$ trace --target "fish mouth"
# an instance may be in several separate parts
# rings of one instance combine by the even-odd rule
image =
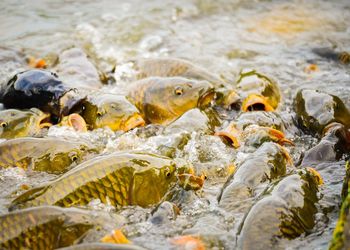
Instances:
[[[121,129],[126,132],[132,129],[137,127],[144,126],[146,123],[144,119],[143,119],[141,115],[136,113],[127,119],[122,126],[122,128]]]
[[[198,176],[192,173],[184,173],[182,174],[178,174],[177,176],[179,183],[179,184],[183,189],[187,191],[192,190],[196,191],[201,189],[203,187],[205,178],[205,175]]]
[[[267,98],[261,95],[254,94],[250,94],[247,98],[245,98],[242,104],[242,106],[241,108],[243,112],[256,111],[273,111],[275,110],[269,103]]]
[[[73,128],[75,131],[80,132],[87,132],[87,125],[83,117],[76,113],[73,113],[63,118],[60,124],[64,126],[68,126]]]
[[[51,127],[53,125],[50,121],[50,119],[51,115],[47,113],[42,113],[39,118],[38,125],[39,128],[42,129]]]
[[[293,165],[293,160],[288,151],[284,147],[280,146],[282,153],[288,164]]]
[[[240,97],[236,91],[232,90],[224,97],[223,103],[224,107],[224,108],[229,109],[236,109],[240,103]]]
[[[200,97],[198,101],[198,105],[197,106],[201,108],[207,107],[215,98],[216,93],[215,92],[214,88],[210,88],[200,92],[203,92],[203,94],[200,93]]]
[[[295,144],[290,140],[285,137],[284,133],[279,130],[267,127],[265,127],[265,128],[273,141],[274,141],[281,145],[288,145],[295,146]]]
[[[218,136],[224,139],[225,140],[235,148],[238,148],[240,145],[239,139],[238,139],[241,133],[236,127],[235,124],[232,123],[222,130],[217,131],[214,135]]]
[[[333,122],[329,124],[323,129],[322,133],[322,137],[323,137],[328,134],[333,132],[334,131],[341,129],[345,128],[344,127],[344,125],[337,122]]]

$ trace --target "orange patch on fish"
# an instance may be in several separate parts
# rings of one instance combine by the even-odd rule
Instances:
[[[101,240],[101,242],[105,243],[122,244],[129,244],[132,242],[130,241],[129,241],[120,229],[116,229],[118,230],[113,230],[112,234],[104,236]]]

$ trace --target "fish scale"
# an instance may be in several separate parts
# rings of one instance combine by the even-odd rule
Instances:
[[[75,243],[83,237],[90,229],[110,231],[110,225],[117,226],[124,224],[124,218],[119,216],[113,216],[98,212],[92,212],[88,210],[73,208],[63,208],[51,206],[41,206],[43,207],[30,208],[11,212],[0,216],[0,249],[36,249],[41,250],[54,249],[61,247],[69,246]],[[112,224],[108,225],[109,221]]]
[[[31,168],[32,170],[39,171],[45,171],[49,173],[61,173],[67,170],[71,165],[77,161],[79,161],[89,153],[97,152],[97,150],[94,146],[81,142],[69,141],[65,139],[53,138],[35,138],[25,137],[10,140],[0,143],[0,168],[17,167],[25,169]],[[73,160],[71,156],[75,156],[78,160]]]
[[[214,97],[213,92],[213,86],[208,81],[188,79],[183,77],[150,77],[136,81],[129,87],[128,98],[139,110],[142,114],[143,118],[148,122],[157,124],[166,125],[179,118],[182,114],[191,109],[202,106],[202,98],[208,100]]]
[[[21,246],[27,247],[31,249],[48,249],[48,246],[53,246],[54,239],[54,235],[49,233],[51,231],[56,227],[62,226],[60,225],[63,223],[58,220],[54,220],[47,222],[45,222],[51,218],[44,218],[45,214],[43,215],[44,221],[41,225],[41,216],[38,214],[28,214],[25,216],[17,215],[5,217],[3,220],[0,216],[0,228],[2,233],[0,235],[1,249],[17,249]],[[25,227],[31,224],[36,226],[31,227],[27,230],[22,232],[20,226],[16,227],[11,227],[10,225],[13,220],[15,225],[21,225]],[[47,232],[44,237],[42,238],[43,232]],[[13,236],[17,235],[17,237]]]
[[[94,199],[100,199],[102,203],[106,204],[110,202],[113,206],[138,205],[149,205],[156,201],[159,201],[177,179],[174,174],[166,175],[165,172],[170,171],[190,171],[191,167],[185,161],[180,167],[176,167],[171,159],[153,155],[132,153],[117,153],[113,154],[97,157],[83,163],[55,180],[33,190],[26,192],[17,198],[12,204],[11,209],[18,207],[49,205],[55,205],[67,207],[75,205],[85,205]],[[158,187],[157,192],[149,192],[149,201],[143,199],[145,188],[153,191],[153,186],[147,186],[154,183],[158,183]],[[143,182],[144,178],[154,178],[148,182]],[[139,175],[137,181],[135,184],[135,174]],[[136,195],[141,195],[142,199],[137,199]]]
[[[201,80],[205,80],[217,87],[227,86],[227,83],[218,76],[214,74],[199,66],[193,64],[189,61],[181,59],[175,58],[148,58],[146,59],[140,59],[134,62],[138,80],[148,77],[158,76],[161,77],[172,77],[176,76],[185,77],[190,79]]]

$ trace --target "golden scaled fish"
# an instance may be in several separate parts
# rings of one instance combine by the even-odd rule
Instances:
[[[17,167],[25,169],[31,169],[35,171],[44,171],[48,173],[52,173],[57,174],[65,172],[71,167],[81,162],[90,155],[98,152],[97,148],[89,143],[79,142],[53,137],[46,138],[19,138],[10,140],[0,143],[0,168]]]
[[[214,92],[211,84],[206,81],[202,81],[192,80],[180,77],[171,77],[167,78],[157,77],[150,77],[133,83],[129,91],[128,98],[140,111],[147,122],[152,123],[166,125],[175,120],[187,111],[197,107],[204,107],[210,103],[214,96]]]
[[[120,130],[127,131],[132,129],[138,126],[143,126],[145,123],[138,109],[123,96],[119,95],[104,93],[100,93],[89,96],[79,104],[76,108],[81,115],[86,121],[87,125],[90,129],[95,129],[99,128],[108,127],[114,131]]]
[[[133,70],[137,72],[136,77],[138,80],[150,77],[182,77],[195,80],[203,80],[207,81],[215,87],[219,87],[227,85],[227,83],[219,77],[209,72],[205,69],[199,66],[195,65],[190,62],[186,60],[175,58],[144,58],[131,61]],[[118,70],[118,67],[115,68]]]
[[[176,161],[162,156],[138,153],[133,153],[123,152],[97,157],[83,163],[66,173],[57,179],[44,185],[25,192],[12,202],[11,208],[45,205],[56,205],[66,207],[77,205],[86,205],[93,199],[100,199],[102,203],[109,204],[119,207],[129,205],[138,205],[144,207],[158,203],[178,180],[178,175],[189,173],[193,173],[192,165],[180,160]]]
[[[108,231],[113,226],[121,226],[126,222],[122,216],[112,215],[106,213],[74,208],[63,208],[52,206],[43,206],[15,211],[6,214],[0,215],[0,249],[30,249],[47,250],[70,246],[79,242],[91,231]]]
[[[257,72],[254,70],[250,71],[241,73],[237,82],[237,91],[241,96],[242,100],[242,104],[241,108],[243,112],[250,111],[258,110],[267,111],[274,111],[278,107],[281,97],[279,88],[277,84],[266,76]]]
[[[35,108],[31,108],[33,109],[23,111],[14,109],[9,109],[0,111],[0,138],[8,139],[29,136],[35,136],[40,134],[41,129],[47,127],[51,126],[51,123],[45,122],[49,117],[49,115]]]

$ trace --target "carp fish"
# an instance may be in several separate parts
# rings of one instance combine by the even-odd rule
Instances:
[[[6,214],[0,215],[0,249],[36,249],[40,250],[53,249],[70,246],[79,242],[91,231],[109,231],[112,226],[122,226],[125,222],[123,217],[115,215],[110,215],[106,213],[74,208],[63,208],[52,206],[44,206],[14,211]]]
[[[337,122],[342,124],[349,129],[350,125],[350,112],[345,105],[342,100],[338,97],[318,90],[308,89],[303,89],[298,91],[294,100],[294,108],[296,115],[297,121],[300,127],[301,128],[315,135],[320,136],[324,133],[324,128],[329,124],[333,122]]]
[[[132,129],[138,126],[143,126],[145,122],[138,110],[138,109],[123,96],[119,95],[104,93],[98,93],[93,95],[90,95],[74,107],[75,112],[79,112],[86,122],[88,127],[91,129],[95,129],[99,128],[108,127],[114,131],[120,130],[127,131]]]
[[[163,78],[159,77],[150,77],[133,83],[129,91],[128,98],[140,111],[147,122],[152,123],[166,125],[175,120],[187,111],[197,107],[205,107],[210,103],[214,96],[212,85],[206,81],[202,81],[192,80],[180,77]]]
[[[51,126],[51,123],[48,123],[47,120],[50,115],[43,112],[35,108],[28,110],[22,110],[24,111],[13,109],[9,109],[0,111],[0,138],[8,139],[29,136],[38,136],[43,128]]]
[[[81,162],[90,154],[96,153],[99,151],[93,145],[82,142],[76,142],[64,139],[52,137],[53,138],[48,137],[46,138],[19,138],[10,140],[0,143],[0,168],[17,167],[25,169],[31,168],[29,169],[36,171],[43,171],[56,174],[62,173],[66,171],[75,164],[79,164]]]
[[[52,114],[52,118],[59,119],[62,115],[69,111],[74,104],[78,101],[73,89],[65,86],[56,73],[44,70],[34,69],[36,70],[28,70],[17,74],[13,76],[0,92],[0,102],[3,103],[5,108],[23,109],[38,108],[43,111]]]
[[[243,100],[241,109],[245,112],[248,111],[260,110],[265,111],[274,111],[278,107],[281,97],[279,88],[277,84],[266,76],[257,72],[254,70],[246,72],[242,72],[240,75],[236,85],[238,93],[240,93]]]
[[[27,191],[14,200],[12,204],[11,208],[45,205],[56,205],[66,207],[77,205],[85,205],[94,199],[100,199],[102,203],[109,204],[117,207],[129,205],[138,205],[144,207],[158,203],[178,180],[178,175],[193,172],[192,165],[182,161],[177,161],[164,157],[155,155],[127,152],[123,152],[97,157],[87,161],[74,168],[55,180],[44,185]]]
[[[239,249],[285,249],[282,239],[293,239],[299,236],[303,233],[308,233],[315,226],[315,215],[317,211],[316,204],[318,200],[317,194],[320,181],[318,173],[314,170],[306,169],[298,169],[295,173],[288,176],[272,186],[267,192],[266,196],[260,200],[252,207],[244,221],[238,239],[238,245]]]
[[[258,193],[261,192],[261,187],[287,174],[292,169],[291,158],[287,151],[282,147],[275,143],[271,142],[266,142],[253,153],[252,152],[251,157],[247,158],[228,179],[224,185],[221,193],[219,197],[219,202],[220,206],[230,210],[233,207],[240,206],[242,200],[248,201]]]
[[[209,72],[205,69],[199,66],[195,65],[190,62],[186,60],[175,58],[143,58],[139,59],[130,61],[133,69],[136,73],[136,79],[138,80],[150,77],[182,77],[195,80],[204,80],[210,82],[213,86],[218,87],[227,85],[226,82],[216,75]],[[114,70],[117,71],[118,67]]]
[[[348,162],[347,161],[346,168],[346,174],[342,189],[342,203],[340,211],[338,220],[335,228],[333,232],[333,236],[328,249],[332,250],[349,249],[350,245],[349,225],[350,221],[349,210],[350,212],[350,188],[349,190],[350,184],[350,163]]]

